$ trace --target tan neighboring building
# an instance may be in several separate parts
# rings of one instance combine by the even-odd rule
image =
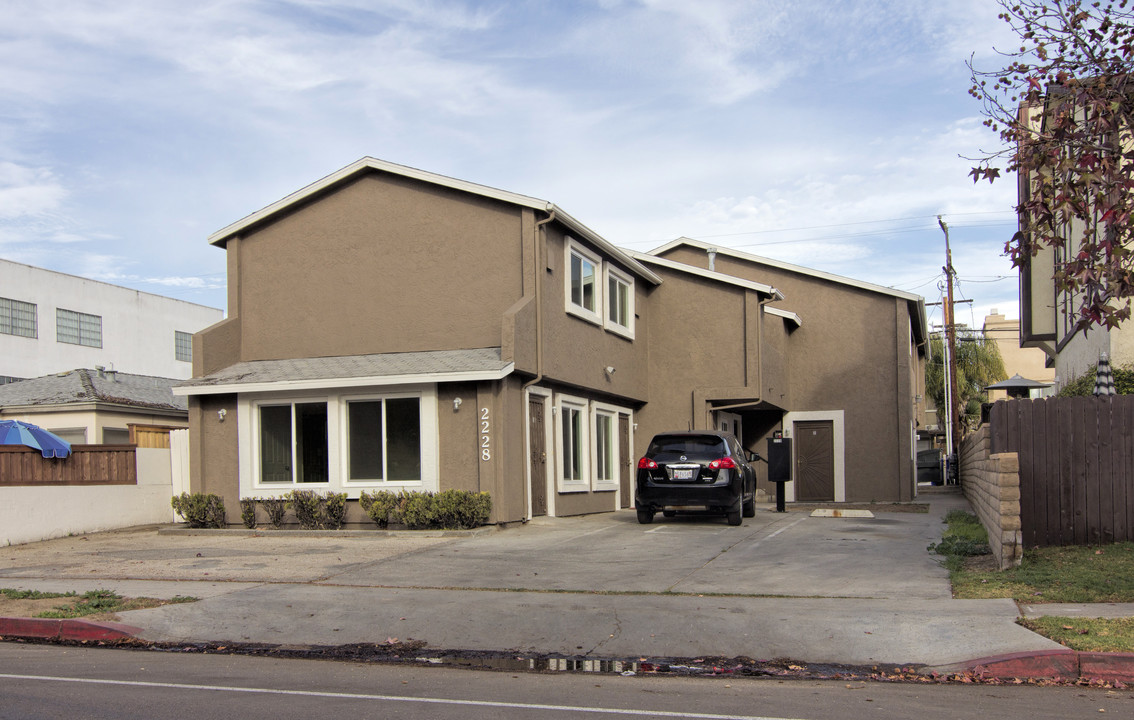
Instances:
[[[675,429],[728,428],[750,449],[763,452],[773,432],[795,438],[797,481],[789,485],[790,498],[839,501],[907,501],[915,494],[914,435],[924,390],[925,306],[919,297],[746,255],[718,256],[715,265],[694,241],[678,241],[647,255],[623,251],[550,202],[369,158],[365,158],[216,233],[209,240],[228,254],[228,318],[195,336],[193,379],[176,388],[190,403],[192,490],[221,494],[232,509],[240,498],[280,495],[297,488],[339,492],[465,489],[492,493],[494,523],[631,508],[636,463],[654,433]],[[347,520],[364,517],[353,502]]]
[[[1020,319],[1007,319],[994,308],[984,320],[983,331],[986,337],[996,341],[1008,378],[1018,375],[1024,378],[1048,384],[1055,384],[1055,371],[1053,367],[1048,367],[1048,357],[1041,349],[1032,347],[1020,347]],[[988,399],[991,403],[1008,397],[1007,389],[990,389],[988,393]],[[1052,388],[1031,390],[1031,397],[1041,397],[1050,393]]]

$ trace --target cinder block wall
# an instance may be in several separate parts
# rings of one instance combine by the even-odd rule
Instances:
[[[991,454],[989,429],[986,424],[963,440],[960,451],[959,474],[964,494],[988,532],[990,548],[1001,570],[1020,565],[1023,555],[1022,528],[1020,514],[1020,484],[1018,455],[1014,453]]]

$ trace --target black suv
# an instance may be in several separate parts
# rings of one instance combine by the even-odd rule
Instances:
[[[755,474],[751,463],[759,457],[745,451],[732,434],[712,431],[664,432],[655,436],[638,464],[635,500],[638,522],[645,524],[651,523],[656,512],[660,510],[669,518],[679,510],[697,510],[726,515],[729,525],[741,525],[741,517],[755,516]]]

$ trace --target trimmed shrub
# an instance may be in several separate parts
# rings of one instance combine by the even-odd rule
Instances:
[[[420,529],[435,527],[435,518],[433,498],[432,493],[413,491],[411,492],[399,494],[399,501],[398,514],[402,524],[411,529]]]
[[[490,494],[486,492],[477,493],[461,490],[449,490],[438,494],[415,491],[395,493],[387,491],[360,494],[360,506],[379,527],[384,528],[390,523],[404,525],[410,529],[440,528],[445,529],[470,529],[485,524],[489,518],[492,506]]]
[[[491,498],[488,492],[474,493],[462,490],[448,490],[434,496],[434,513],[436,524],[445,529],[471,529],[484,524],[488,521],[491,511]]]
[[[360,508],[381,528],[386,528],[391,514],[398,505],[398,496],[388,491],[377,491],[372,494],[363,491],[360,495]]]
[[[346,493],[338,494],[331,493],[321,494],[313,491],[295,490],[288,494],[287,504],[293,511],[300,525],[305,529],[339,529],[342,525],[346,504]]]
[[[257,522],[255,512],[256,500],[253,498],[244,498],[239,500],[241,508],[241,515],[244,526],[250,529],[255,529]]]
[[[184,493],[171,498],[171,504],[176,513],[186,520],[189,526],[195,528],[223,528],[227,526],[224,503],[221,497],[213,494],[193,493]]]
[[[282,525],[287,508],[287,497],[270,497],[268,498],[255,498],[256,502],[264,509],[268,517],[270,526],[274,529],[279,529]]]

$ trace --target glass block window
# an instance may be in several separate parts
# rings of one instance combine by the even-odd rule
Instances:
[[[58,342],[100,348],[102,347],[102,317],[59,308],[58,307],[56,323]]]
[[[192,362],[192,334],[180,331],[175,331],[175,359],[179,361]]]
[[[0,333],[32,338],[38,338],[37,325],[37,308],[35,304],[7,298],[0,297]]]

